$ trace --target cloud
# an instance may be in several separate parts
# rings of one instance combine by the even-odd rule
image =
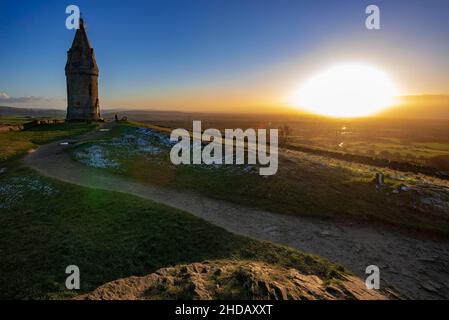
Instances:
[[[10,98],[6,93],[0,92],[0,101],[10,99]]]
[[[14,104],[19,103],[33,103],[38,102],[49,101],[49,99],[34,96],[16,97],[12,97],[8,95],[8,94],[4,92],[0,92],[0,103]]]

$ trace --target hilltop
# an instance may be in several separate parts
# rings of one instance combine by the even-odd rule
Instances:
[[[65,117],[65,110],[51,109],[26,108],[20,108],[4,106],[0,106],[0,117],[11,116],[18,116],[34,118],[39,117],[53,117],[58,118]]]

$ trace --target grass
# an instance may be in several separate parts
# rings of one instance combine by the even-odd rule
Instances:
[[[207,173],[187,167],[177,168],[155,164],[149,164],[141,159],[135,161],[135,166],[129,165],[128,170],[136,179],[182,190],[192,190],[208,197],[246,205],[282,214],[304,216],[354,222],[368,224],[385,224],[408,231],[435,233],[449,236],[449,222],[443,217],[434,216],[430,211],[426,214],[412,209],[409,205],[415,200],[405,195],[394,195],[376,191],[373,181],[348,180],[343,172],[336,172],[326,175],[318,173],[314,175],[297,171],[293,177],[280,176],[264,179],[254,175],[239,175],[235,176],[221,171]],[[293,178],[301,178],[300,182]]]
[[[438,169],[446,169],[432,163],[433,158],[443,156],[449,157],[449,143],[444,141],[440,142],[434,142],[426,141],[425,143],[421,142],[408,141],[400,139],[380,137],[372,138],[354,138],[342,139],[337,142],[335,140],[325,140],[318,137],[313,139],[304,140],[293,137],[288,142],[287,148],[303,147],[318,151],[329,151],[344,154],[367,156],[374,158],[396,161],[415,164],[432,166]],[[339,148],[338,144],[343,141],[343,146]]]
[[[29,150],[43,144],[56,140],[78,135],[93,130],[98,124],[74,123],[65,123],[63,124],[51,124],[38,126],[19,132],[6,132],[0,133],[0,162],[8,160],[18,157],[24,154]]]
[[[3,124],[15,125],[22,124],[28,122],[29,122],[33,119],[32,118],[25,116],[0,116],[0,125]]]
[[[392,160],[413,162],[425,164],[425,160],[438,156],[445,155],[449,155],[449,143],[414,143],[412,142],[407,144],[399,142],[395,143],[395,141],[379,143],[365,143],[362,141],[354,143],[350,142],[346,144],[345,148],[356,154],[370,154],[370,150],[374,151],[378,156],[386,154],[388,158]]]
[[[65,298],[91,290],[106,282],[133,275],[144,275],[166,266],[216,259],[256,260],[290,268],[295,268],[306,274],[315,274],[327,280],[337,279],[344,269],[315,256],[309,255],[290,248],[235,235],[182,211],[126,194],[85,188],[41,177],[29,169],[14,169],[0,177],[0,203],[4,203],[8,188],[18,181],[33,181],[20,186],[19,198],[15,193],[9,208],[0,209],[0,299],[52,299]],[[75,293],[65,289],[65,267],[75,264],[80,268],[81,280],[81,290]],[[38,190],[52,190],[50,196],[31,188],[27,184],[45,186]]]
[[[214,170],[193,166],[175,166],[171,164],[167,154],[146,156],[144,155],[114,154],[114,147],[107,146],[113,159],[118,160],[120,167],[107,169],[113,172],[131,177],[143,183],[149,183],[181,190],[189,190],[210,197],[259,208],[277,213],[324,218],[368,224],[377,224],[390,226],[404,231],[408,231],[449,236],[449,222],[445,216],[431,212],[423,212],[413,207],[417,201],[411,193],[392,194],[392,189],[401,185],[397,179],[387,177],[388,186],[383,190],[377,191],[374,181],[374,173],[380,169],[363,166],[348,166],[346,162],[320,159],[305,155],[300,161],[292,164],[284,160],[280,164],[278,173],[274,176],[263,178],[256,174],[235,174],[225,170]],[[129,125],[119,125],[110,132],[110,138],[130,133],[134,128]]]

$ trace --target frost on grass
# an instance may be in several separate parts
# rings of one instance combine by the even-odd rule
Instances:
[[[98,143],[101,146],[113,147],[114,151],[125,152],[128,154],[158,154],[169,150],[177,142],[171,142],[168,136],[162,133],[159,133],[150,129],[142,128],[135,128],[132,132],[119,137],[114,138],[110,140],[102,141]]]
[[[120,149],[127,152],[129,154],[140,154],[138,153],[147,154],[157,154],[162,152],[161,147],[156,145],[155,143],[144,138],[131,134],[127,134],[122,137],[118,138],[114,138],[110,141],[106,142],[101,142],[101,145],[114,147],[116,149]]]
[[[129,133],[122,136],[113,138],[109,140],[98,141],[93,145],[88,146],[74,152],[74,155],[77,160],[89,166],[99,168],[120,168],[121,160],[136,155],[157,155],[169,150],[173,144],[167,135],[153,131],[154,130],[143,128],[136,128]]]
[[[123,164],[131,159],[135,156],[143,156],[148,161],[161,164],[169,161],[169,153],[173,145],[177,144],[179,141],[171,141],[168,135],[151,129],[138,127],[140,128],[130,128],[126,134],[111,139],[96,141],[94,145],[90,145],[75,151],[74,155],[77,160],[89,166],[100,168],[121,168]],[[258,172],[258,166],[249,164],[233,165],[225,164],[225,156],[223,155],[221,164],[215,164],[207,165],[203,163],[199,165],[189,165],[195,170],[222,170],[232,174],[253,174]],[[234,164],[236,161],[234,154]],[[191,153],[193,149],[191,146]]]
[[[145,136],[146,138],[158,143],[161,146],[169,148],[178,142],[173,142],[169,139],[168,135],[160,133],[150,129],[144,128],[138,128],[137,130],[137,134],[140,135]]]
[[[101,168],[111,168],[118,167],[118,163],[116,161],[106,158],[105,153],[102,147],[98,145],[94,145],[75,152],[75,156],[80,162],[92,167]]]
[[[0,188],[0,208],[5,209],[13,207],[17,203],[24,199],[26,195],[31,193],[44,197],[50,197],[55,195],[59,192],[52,186],[50,184],[36,178],[28,177],[14,177],[1,181]]]
[[[130,154],[158,154],[168,150],[177,142],[171,142],[167,134],[160,133],[150,129],[144,128],[135,128],[132,133],[126,134],[121,137],[113,138],[112,140],[100,142],[100,144],[107,146],[112,146],[124,150]]]

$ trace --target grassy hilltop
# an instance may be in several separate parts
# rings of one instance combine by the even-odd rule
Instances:
[[[133,275],[142,276],[166,266],[216,259],[223,259],[260,261],[286,268],[294,268],[307,275],[315,275],[326,281],[338,281],[346,272],[340,267],[320,258],[286,247],[235,235],[185,212],[133,196],[120,193],[84,188],[42,177],[27,169],[18,169],[0,177],[0,238],[0,252],[2,257],[0,265],[0,298],[63,298],[90,291],[106,282]],[[82,290],[75,292],[65,289],[65,267],[73,264],[80,267]]]

